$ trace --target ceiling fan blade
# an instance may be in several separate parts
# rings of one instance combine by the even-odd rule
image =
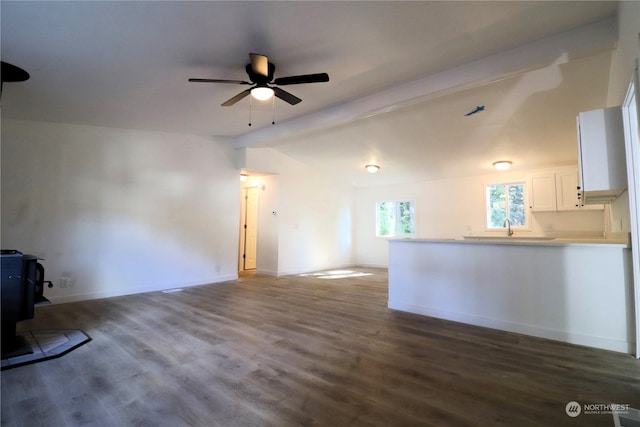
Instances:
[[[2,82],[20,82],[28,80],[30,76],[28,72],[27,72],[21,68],[9,63],[2,61],[1,64],[0,76]]]
[[[327,82],[329,81],[329,77],[327,73],[316,73],[318,74],[313,74],[293,76],[277,78],[274,80],[274,84],[281,85],[301,84],[306,83]]]
[[[279,98],[292,105],[295,105],[302,101],[301,99],[282,89],[277,87],[273,87],[274,92],[275,96]]]
[[[244,84],[249,85],[252,83],[245,81],[236,80],[214,79],[205,79],[195,78],[191,78],[187,80],[190,82],[195,82],[216,83],[223,83],[240,84]]]
[[[223,106],[231,106],[250,94],[251,93],[251,89],[247,89],[233,97],[221,104]]]
[[[268,77],[269,73],[269,67],[268,60],[267,56],[259,54],[251,53],[249,54],[251,61],[251,63],[254,74],[259,75],[264,77]]]

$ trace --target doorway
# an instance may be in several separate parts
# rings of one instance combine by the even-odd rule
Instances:
[[[258,212],[258,186],[242,188],[241,203],[240,240],[239,271],[255,270],[257,265],[257,234]]]

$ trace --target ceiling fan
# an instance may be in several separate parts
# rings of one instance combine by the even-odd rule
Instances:
[[[247,89],[224,102],[221,106],[231,106],[250,94],[255,98],[261,100],[265,100],[275,96],[292,105],[297,104],[303,100],[276,86],[322,82],[329,82],[329,77],[327,73],[321,73],[283,77],[274,79],[275,65],[269,62],[267,56],[261,54],[249,53],[251,63],[246,65],[245,69],[251,81],[234,80],[190,78],[188,82],[224,83],[247,85],[253,86]]]

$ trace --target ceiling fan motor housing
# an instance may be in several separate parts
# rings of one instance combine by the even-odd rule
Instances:
[[[251,63],[246,65],[245,69],[251,81],[259,85],[265,85],[271,82],[273,78],[275,71],[275,65],[269,62],[268,65],[268,73],[266,76],[255,72],[254,71]]]

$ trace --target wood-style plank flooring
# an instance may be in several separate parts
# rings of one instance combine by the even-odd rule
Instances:
[[[566,403],[621,403],[640,409],[640,362],[630,356],[388,310],[387,306],[387,273],[385,269],[356,268],[372,275],[331,280],[296,276],[277,278],[248,274],[233,282],[191,287],[175,293],[156,292],[107,299],[38,307],[35,319],[18,323],[19,331],[42,329],[83,329],[93,340],[60,358],[1,372],[1,426],[227,426],[513,426],[614,426],[611,414],[582,414],[573,419],[565,414]]]

